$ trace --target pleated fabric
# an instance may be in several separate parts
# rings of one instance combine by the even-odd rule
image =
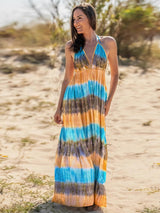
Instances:
[[[104,185],[106,181],[107,167],[107,156],[108,154],[107,147],[105,117],[105,103],[107,99],[107,89],[105,79],[105,71],[107,63],[107,57],[104,49],[98,36],[97,37],[97,43],[94,50],[91,63],[89,61],[84,49],[81,48],[79,52],[74,54],[74,73],[72,78],[65,91],[62,106],[62,114],[63,124],[60,133],[56,154],[54,175],[55,179],[54,194],[52,200],[54,202],[69,206],[80,207],[89,206],[95,204],[101,207],[107,207],[107,199],[105,187]]]

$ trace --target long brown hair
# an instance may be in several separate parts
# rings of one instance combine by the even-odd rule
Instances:
[[[71,30],[72,44],[70,48],[72,50],[75,52],[78,52],[81,48],[81,47],[83,48],[85,44],[85,39],[83,35],[84,34],[78,34],[76,28],[74,26],[73,14],[76,9],[78,9],[82,10],[82,11],[87,17],[89,21],[89,23],[93,30],[96,30],[96,13],[94,8],[91,4],[87,3],[83,3],[79,5],[74,7],[72,11],[71,20]]]

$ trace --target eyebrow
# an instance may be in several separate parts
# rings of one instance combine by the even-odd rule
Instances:
[[[84,16],[82,15],[78,15],[77,17]],[[74,16],[73,19],[75,18]]]

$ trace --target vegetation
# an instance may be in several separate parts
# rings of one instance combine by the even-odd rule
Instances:
[[[152,209],[145,207],[143,211],[140,212],[143,213],[160,213],[160,208],[154,207]]]
[[[93,4],[96,9],[98,20],[98,24],[97,33],[101,35],[111,35],[116,39],[118,48],[118,54],[120,63],[129,65],[127,64],[137,65],[141,67],[145,72],[149,65],[154,61],[159,58],[160,49],[156,50],[156,54],[153,45],[153,41],[156,35],[160,35],[160,11],[152,5],[148,3],[148,4],[144,3],[144,0],[135,0],[119,1],[114,6],[111,0],[97,0],[99,1],[91,0],[85,1]],[[129,59],[124,61],[122,58]],[[107,2],[109,6],[105,7]]]
[[[48,45],[51,41],[51,34],[50,25],[46,23],[44,24],[39,24],[29,27],[27,27],[25,26],[19,29],[17,29],[17,23],[14,23],[10,25],[5,27],[0,30],[0,46],[1,48],[8,47],[39,47]]]
[[[84,2],[89,2],[95,7],[97,15],[97,34],[102,35],[109,35],[114,37],[117,42],[119,60],[121,64],[127,64],[138,65],[146,70],[151,63],[155,62],[158,64],[160,57],[160,49],[157,44],[154,43],[154,38],[160,35],[160,11],[149,3],[147,3],[143,0],[135,0],[117,1],[113,5],[113,1],[109,0],[87,0]],[[53,19],[52,24],[47,21],[40,11],[36,7],[31,0],[30,0],[31,6],[39,16],[45,23],[32,26],[30,28],[24,27],[16,30],[16,23],[0,30],[0,47],[3,48],[6,46],[36,47],[52,45],[54,47],[64,45],[69,38],[70,30],[65,28],[66,20],[59,17],[60,11],[59,5],[60,1],[52,1],[52,10],[51,15]],[[36,54],[32,51],[31,53],[24,55],[21,59],[27,62],[37,63],[48,60],[46,55],[42,53]],[[68,12],[67,21],[69,24],[71,11],[74,5],[85,1],[83,0],[70,0],[68,3]],[[54,61],[49,61],[50,65],[54,68]],[[11,72],[4,69],[4,72]]]
[[[26,138],[21,138],[21,146],[23,147],[29,145],[37,143],[36,142],[36,141],[29,138],[30,137],[24,137]]]
[[[46,175],[40,176],[36,175],[38,174],[32,173],[26,177],[25,180],[26,182],[34,184],[32,185],[35,186],[45,186],[43,185],[53,186],[54,183],[53,180],[49,179],[50,178]]]
[[[53,194],[53,190],[52,187],[54,183],[53,180],[54,179],[52,176],[36,174],[37,173],[30,173],[29,175],[19,182],[15,182],[14,183],[12,175],[8,180],[0,178],[0,191],[2,196],[10,193],[10,196],[14,198],[9,202],[4,204],[3,202],[1,203],[0,210],[1,213],[23,213],[36,212],[40,212],[40,210],[46,209],[52,209],[52,203],[49,201]],[[5,197],[2,201],[9,198]],[[13,169],[11,168],[4,168],[7,169]]]
[[[30,202],[24,202],[22,203],[20,202],[18,203],[11,205],[13,206],[1,208],[0,211],[2,213],[12,213],[10,212],[15,213],[21,213],[19,212],[23,213],[27,213],[36,205]]]
[[[28,64],[23,64],[20,66],[15,66],[8,64],[3,63],[3,64],[0,65],[0,73],[7,74],[16,73],[14,72],[19,73],[25,73],[31,71],[35,71],[37,68],[35,66]]]

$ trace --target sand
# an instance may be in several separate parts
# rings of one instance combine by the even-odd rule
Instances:
[[[37,204],[41,208],[40,212],[85,212],[84,208],[77,208],[67,207],[56,204],[50,202],[53,192],[54,176],[54,160],[61,126],[54,123],[51,117],[54,115],[59,98],[61,85],[64,75],[64,67],[56,63],[56,67],[52,69],[44,65],[39,65],[37,71],[30,72],[21,74],[17,73],[9,74],[8,75],[0,73],[1,84],[0,85],[0,181],[0,194],[1,212],[3,208],[9,208],[18,202],[22,204],[27,201]],[[113,213],[127,213],[144,212],[144,208],[160,208],[160,144],[159,139],[160,133],[160,99],[159,70],[155,68],[151,69],[144,74],[140,68],[131,66],[119,66],[120,79],[111,106],[108,116],[106,117],[108,152],[107,177],[106,187],[107,195],[107,207],[96,212]],[[26,179],[31,173],[38,177],[43,177],[43,183],[38,185]],[[1,50],[1,62],[5,60],[6,63],[17,63],[13,57],[8,58],[4,58]],[[109,90],[110,75],[108,71],[106,71],[106,83]],[[57,62],[62,60],[58,57]],[[39,212],[34,209],[34,212]]]

